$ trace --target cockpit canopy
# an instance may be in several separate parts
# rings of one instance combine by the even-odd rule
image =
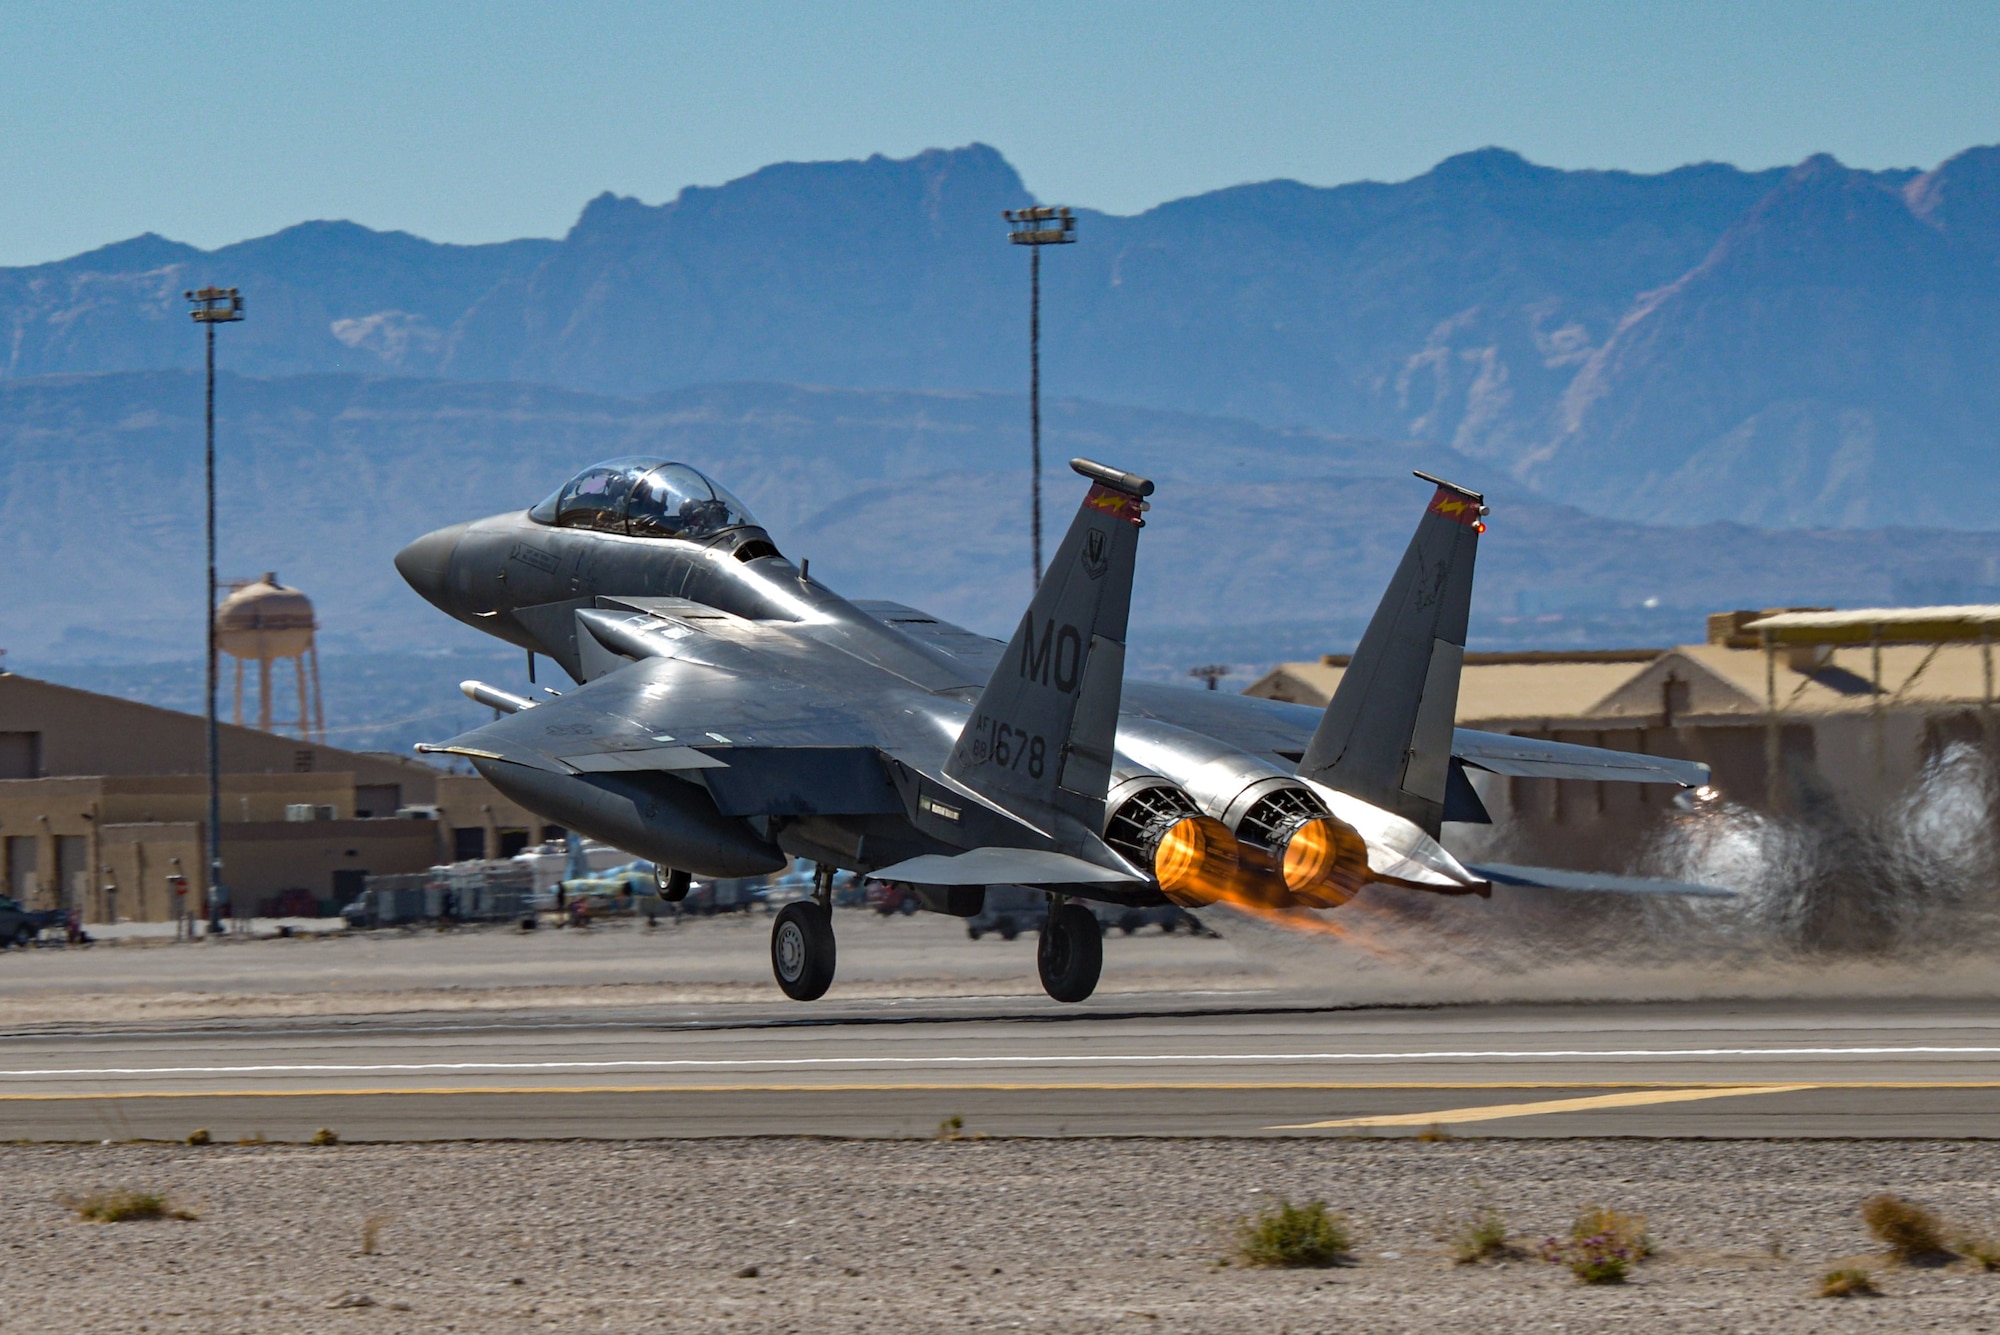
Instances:
[[[691,466],[655,458],[633,457],[601,462],[582,471],[529,512],[531,518],[545,524],[646,537],[701,539],[734,528],[756,525],[756,521],[736,497]]]

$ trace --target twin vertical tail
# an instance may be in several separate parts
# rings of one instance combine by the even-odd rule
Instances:
[[[947,761],[944,773],[980,795],[1049,831],[1081,825],[1092,843],[1102,828],[1121,696],[1125,645],[1138,537],[1152,481],[1079,458],[1070,466],[1093,483]]]
[[[1437,489],[1298,767],[1299,776],[1406,818],[1435,838],[1440,826],[1450,777],[1454,719],[1466,638],[1478,538],[1486,511],[1481,494],[1420,472],[1415,475]]]

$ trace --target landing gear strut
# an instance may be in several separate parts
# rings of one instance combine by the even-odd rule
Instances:
[[[779,914],[774,925],[771,946],[774,975],[786,996],[799,1001],[817,1000],[828,990],[835,974],[836,947],[831,925],[831,894],[835,868],[823,864],[816,869],[813,899],[789,904]]]
[[[1052,896],[1049,912],[1038,943],[1037,960],[1041,981],[1049,996],[1060,1002],[1073,1003],[1087,999],[1095,989],[1101,973],[1103,952],[1101,928],[1094,914],[1083,905]]]

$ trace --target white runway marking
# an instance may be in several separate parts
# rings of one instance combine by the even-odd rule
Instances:
[[[1657,1059],[1699,1058],[2000,1056],[2000,1046],[1912,1046],[1571,1050],[1466,1050],[1334,1053],[1027,1055],[625,1059],[586,1061],[499,1061],[347,1064],[324,1063],[133,1067],[26,1068],[0,1071],[0,1079],[107,1076],[306,1075],[537,1071],[572,1072],[687,1069],[1035,1066],[1042,1065],[1253,1064],[1329,1062]]]

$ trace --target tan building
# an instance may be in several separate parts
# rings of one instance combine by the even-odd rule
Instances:
[[[1994,707],[1991,626],[2000,633],[2000,608],[1880,609],[1842,614],[1815,609],[1731,612],[1710,617],[1707,643],[1655,650],[1467,654],[1456,713],[1462,727],[1702,761],[1711,766],[1715,787],[1732,801],[1774,809],[1830,798],[1855,811],[1879,810],[1949,743],[1990,739]],[[1595,829],[1631,832],[1634,820],[1673,796],[1650,786],[1471,775],[1494,819],[1574,837]],[[1348,658],[1330,654],[1315,662],[1281,664],[1249,687],[1246,694],[1322,707],[1339,683]]]
[[[186,878],[186,904],[197,913],[206,896],[206,726],[203,718],[0,672],[0,890],[31,906],[78,908],[88,921],[167,919],[176,913],[171,877]],[[246,910],[300,912],[352,897],[366,874],[419,871],[441,862],[510,855],[528,843],[561,833],[502,797],[477,775],[449,775],[409,757],[349,751],[225,724],[220,730],[224,883]]]

